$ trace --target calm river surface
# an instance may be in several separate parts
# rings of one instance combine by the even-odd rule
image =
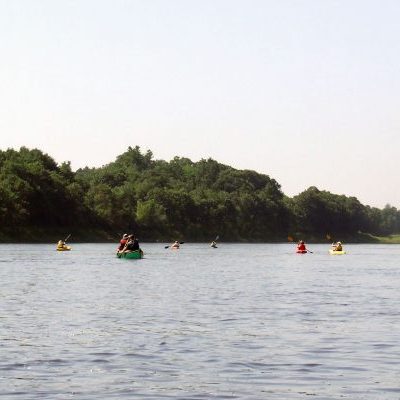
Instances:
[[[0,397],[7,399],[278,399],[400,399],[400,245],[347,245],[345,256],[330,256],[327,251],[330,245],[309,245],[314,254],[294,255],[294,244],[221,244],[218,249],[210,249],[207,244],[184,244],[179,251],[165,250],[163,244],[142,244],[146,258],[142,260],[119,260],[114,255],[115,244],[72,244],[72,252],[57,253],[54,245],[0,245]]]

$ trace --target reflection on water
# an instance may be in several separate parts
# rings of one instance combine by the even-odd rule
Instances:
[[[218,249],[210,249],[207,244],[186,244],[178,251],[172,251],[159,244],[144,244],[145,260],[120,260],[114,256],[115,244],[75,244],[71,252],[57,253],[51,245],[0,245],[0,396],[15,399],[113,399],[302,399],[308,396],[318,399],[400,399],[400,246],[348,245],[346,256],[328,256],[328,246],[313,245],[314,254],[294,255],[294,245],[243,245],[221,244]]]

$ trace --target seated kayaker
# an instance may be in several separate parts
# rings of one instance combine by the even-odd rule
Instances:
[[[123,251],[127,242],[128,238],[128,234],[124,234],[121,239],[120,242],[119,246],[117,250],[119,251]]]
[[[302,251],[300,252],[307,251],[305,244],[303,240],[300,240],[297,246],[297,251]]]
[[[59,240],[57,244],[57,249],[65,249],[67,247],[65,242],[63,240]]]
[[[175,249],[179,249],[180,245],[181,244],[177,241],[175,241],[171,246],[171,248]]]
[[[211,241],[213,242],[210,244],[210,247],[215,248],[217,248],[217,243],[215,241]]]
[[[139,250],[140,248],[138,240],[133,236],[135,235],[129,235],[128,238],[128,240],[124,249],[125,252],[130,252]]]
[[[343,251],[342,243],[339,241],[335,243],[332,246],[334,251]]]

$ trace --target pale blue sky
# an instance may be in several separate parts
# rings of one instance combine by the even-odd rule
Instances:
[[[37,147],[50,154],[59,162],[70,160],[74,169],[85,166],[99,166],[112,161],[130,145],[152,150],[156,158],[169,160],[176,155],[197,160],[210,157],[238,168],[254,169],[277,179],[286,195],[294,195],[313,185],[336,193],[356,196],[365,204],[382,207],[388,202],[400,209],[399,161],[400,137],[400,1],[336,0],[264,0],[124,0],[0,0],[0,148]]]

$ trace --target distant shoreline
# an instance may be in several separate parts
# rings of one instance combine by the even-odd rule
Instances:
[[[133,233],[142,241],[171,242],[176,240],[190,242],[210,242],[219,236],[219,242],[252,243],[278,243],[304,241],[308,243],[330,243],[334,241],[349,243],[400,243],[400,210],[388,204],[382,209],[364,205],[355,197],[337,194],[311,186],[292,198],[285,195],[279,183],[268,175],[251,170],[239,170],[209,158],[194,162],[187,158],[175,157],[169,161],[154,159],[151,151],[142,152],[139,146],[130,147],[110,163],[98,168],[85,168],[73,171],[69,162],[58,165],[53,158],[40,150],[27,148],[0,150],[0,243],[53,243],[71,236],[67,242],[91,242],[118,243],[123,233]]]

